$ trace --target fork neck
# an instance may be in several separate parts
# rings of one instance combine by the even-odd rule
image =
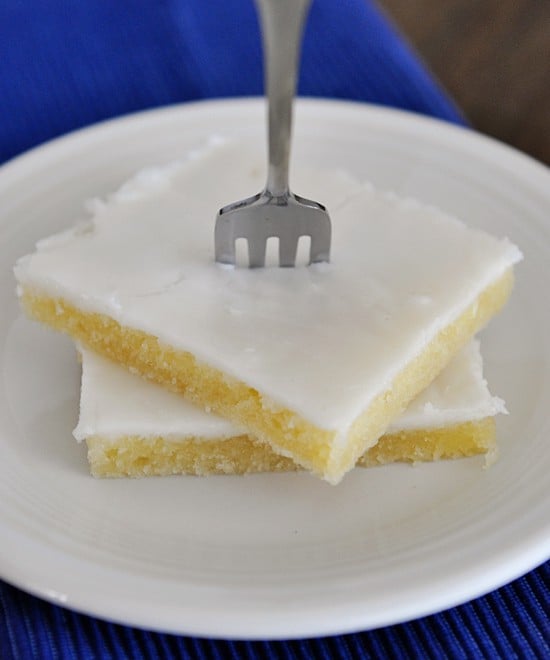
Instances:
[[[256,0],[259,11],[264,45],[264,70],[265,84],[268,102],[268,177],[265,191],[273,197],[286,197],[289,193],[289,168],[292,116],[292,103],[296,88],[299,54],[304,22],[311,0]]]

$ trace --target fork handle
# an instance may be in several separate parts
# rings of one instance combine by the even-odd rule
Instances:
[[[265,191],[273,197],[283,197],[289,194],[288,182],[292,116],[292,103],[296,88],[299,54],[304,22],[311,0],[256,0],[259,12],[263,38],[264,58],[264,74],[266,91],[268,99],[268,178]]]

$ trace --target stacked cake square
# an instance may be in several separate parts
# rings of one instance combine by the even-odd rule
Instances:
[[[378,190],[346,173],[327,169],[295,172],[296,191],[326,203],[334,225],[331,263],[287,268],[246,269],[213,263],[213,222],[218,207],[262,188],[261,155],[237,142],[215,139],[180,162],[139,173],[105,201],[95,201],[89,221],[38,243],[35,252],[20,259],[15,269],[21,303],[29,316],[69,335],[77,342],[83,364],[80,422],[74,434],[87,442],[92,473],[101,476],[189,473],[198,474],[305,469],[334,484],[357,464],[367,465],[400,460],[429,460],[487,452],[494,447],[494,415],[504,410],[503,403],[490,395],[482,374],[479,346],[472,338],[504,305],[513,286],[513,268],[522,255],[512,243],[476,230],[430,206]]]

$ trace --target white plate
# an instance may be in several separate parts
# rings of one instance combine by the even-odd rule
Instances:
[[[263,140],[263,105],[255,99],[182,106],[145,113],[90,128],[35,150],[0,169],[0,287],[3,395],[0,405],[0,574],[8,581],[52,601],[102,617],[152,629],[191,634],[235,638],[284,638],[352,631],[394,623],[433,612],[473,598],[519,576],[550,556],[550,368],[550,320],[546,289],[550,280],[550,175],[545,168],[506,147],[472,133],[428,119],[362,105],[303,100],[297,112],[295,162],[324,160],[374,180],[378,185],[434,203],[499,235],[507,234],[525,251],[526,261],[518,267],[517,286],[507,310],[483,334],[488,376],[494,391],[507,399],[511,414],[499,420],[500,461],[487,471],[478,459],[411,467],[400,465],[352,472],[335,488],[304,474],[96,481],[88,476],[85,452],[70,436],[77,416],[78,372],[71,342],[23,319],[18,311],[11,268],[17,257],[31,250],[35,240],[68,225],[81,214],[83,199],[110,191],[139,167],[176,158],[214,132]]]

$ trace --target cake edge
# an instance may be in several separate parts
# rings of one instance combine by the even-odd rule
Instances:
[[[511,266],[502,276],[489,284],[467,308],[452,322],[439,331],[428,344],[424,351],[415,357],[396,377],[388,390],[380,394],[356,420],[350,430],[347,443],[339,459],[344,471],[351,469],[364,451],[375,444],[376,440],[368,445],[361,451],[361,440],[364,435],[377,438],[382,436],[391,420],[402,414],[411,401],[435,379],[447,365],[455,354],[497,314],[505,305],[512,291],[514,283],[514,270]],[[407,382],[414,383],[407,389]],[[403,390],[407,390],[407,394],[403,394]]]
[[[121,436],[113,439],[100,436],[92,436],[86,439],[88,462],[92,476],[99,478],[138,478],[152,476],[191,475],[196,476],[221,475],[240,475],[256,473],[301,471],[301,467],[288,458],[278,455],[267,445],[248,435],[244,434],[222,439],[180,438]],[[496,452],[495,420],[492,416],[480,419],[443,427],[401,431],[385,435],[358,460],[357,465],[361,467],[381,466],[393,463],[420,463],[469,457]]]

